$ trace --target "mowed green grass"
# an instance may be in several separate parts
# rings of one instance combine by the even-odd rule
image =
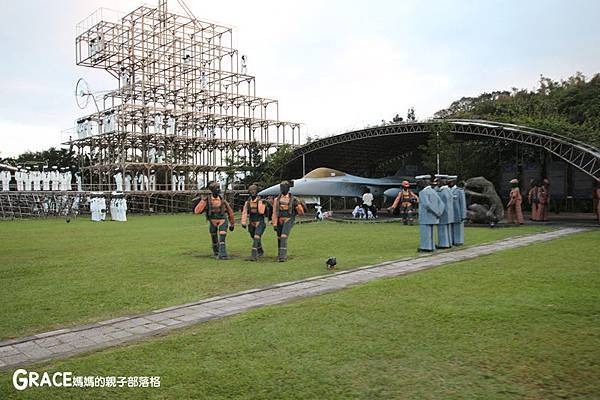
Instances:
[[[165,216],[133,216],[128,223],[111,222],[95,223],[82,218],[67,224],[63,219],[0,222],[0,339],[42,332],[62,327],[145,311],[267,285],[326,273],[325,260],[330,256],[337,257],[339,269],[344,269],[407,256],[415,256],[418,243],[418,227],[408,227],[397,224],[349,224],[327,223],[300,224],[294,227],[289,242],[290,261],[286,263],[275,262],[277,242],[273,230],[269,227],[264,236],[265,258],[256,264],[244,260],[250,254],[251,240],[247,232],[238,225],[233,233],[228,233],[228,249],[233,260],[219,261],[213,260],[206,220],[202,217],[190,215],[169,215]],[[467,230],[466,239],[468,245],[492,241],[503,237],[540,231],[542,228],[521,228],[499,229],[474,228]]]
[[[598,262],[599,230],[481,257],[397,278],[382,280],[345,290],[287,304],[254,310],[244,314],[210,322],[140,343],[27,368],[39,372],[71,371],[74,375],[127,376],[161,376],[161,388],[155,389],[31,389],[18,393],[11,385],[12,370],[0,373],[0,393],[6,398],[101,398],[330,399],[364,398],[436,399],[600,399],[600,266]]]

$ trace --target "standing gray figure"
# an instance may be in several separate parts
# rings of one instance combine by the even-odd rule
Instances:
[[[420,244],[417,250],[420,252],[431,252],[435,250],[434,233],[434,225],[439,224],[439,219],[444,210],[444,205],[434,188],[435,184],[430,183],[431,175],[421,175],[415,177],[422,189],[419,193],[419,213],[420,235]]]
[[[467,211],[465,194],[463,189],[456,185],[457,176],[448,176],[448,185],[453,196],[454,214],[454,219],[451,224],[452,242],[452,246],[459,246],[464,244],[464,222],[467,217]]]
[[[453,196],[448,186],[446,185],[447,181],[447,175],[436,175],[435,181],[437,184],[438,195],[444,204],[444,210],[440,217],[438,228],[438,242],[437,247],[443,249],[449,249],[452,245],[451,227],[450,225],[454,220],[454,205]]]

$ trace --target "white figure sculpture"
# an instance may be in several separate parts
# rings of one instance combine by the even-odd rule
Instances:
[[[23,178],[24,180],[24,190],[26,191],[30,191],[32,190],[33,180],[33,176],[28,166],[27,168],[24,172]]]
[[[59,189],[59,173],[57,170],[58,166],[53,166],[52,169],[54,170],[50,172],[51,191],[58,191]]]
[[[58,187],[57,190],[62,191],[64,190],[64,173],[62,167],[58,173],[57,171],[57,183]]]
[[[115,118],[114,114],[109,112],[108,112],[104,114],[103,123],[103,133],[109,133],[114,132],[115,128],[115,123],[114,125]]]
[[[125,198],[124,198],[122,193],[113,192],[112,197],[110,203],[110,207],[111,219],[114,221],[118,221],[123,222],[127,221],[126,214],[127,207]]]
[[[242,55],[241,58],[241,74],[245,75],[246,73],[247,75],[247,57],[246,55]]]
[[[71,205],[71,211],[74,216],[76,216],[79,214],[79,210],[80,198],[79,196],[75,196]]]
[[[82,180],[81,176],[79,172],[77,172],[75,173],[75,177],[77,189],[78,192],[84,191],[82,189]]]
[[[105,220],[106,210],[106,203],[105,199],[97,194],[95,194],[89,201],[90,204],[91,220],[96,222]]]
[[[97,200],[99,201],[100,215],[102,221],[104,221],[106,218],[107,207],[106,204],[106,200],[103,195]]]
[[[185,189],[185,175],[183,171],[180,171],[180,173],[178,179],[178,190],[180,191],[184,191]]]
[[[141,173],[140,175],[139,173],[138,180],[139,190],[142,191],[147,191],[148,189],[148,185],[149,181],[147,176],[143,173]]]
[[[124,197],[116,200],[117,202],[117,219],[115,220],[122,222],[126,222],[127,220],[126,214],[127,208],[126,200]]]
[[[112,196],[110,202],[110,212],[111,220],[117,220],[117,200],[116,196],[117,194],[116,192],[112,192]]]
[[[38,171],[38,176],[40,184],[40,191],[45,190],[44,186],[45,187],[47,179],[47,171],[44,170],[45,166],[42,170]]]
[[[41,171],[35,170],[34,170],[30,172],[31,186],[31,190],[36,191],[40,191],[42,187],[42,181],[41,183],[42,175]]]
[[[201,90],[205,90],[207,86],[208,82],[207,76],[205,72],[203,71],[202,70],[200,80],[201,86]]]
[[[18,165],[16,170],[14,171],[13,176],[16,183],[16,189],[17,191],[21,191],[23,190],[22,175],[21,167],[22,166]]]
[[[116,170],[117,171],[113,177],[116,185],[116,191],[121,192],[123,191],[123,177],[120,171]]]
[[[178,179],[176,174],[174,172],[172,175],[172,191],[177,191],[178,183]]]
[[[49,171],[44,170],[42,173],[42,189],[45,191],[49,191],[50,189],[50,175]]]
[[[6,185],[7,187],[6,180],[6,171],[0,171],[0,182],[2,189],[2,191],[6,191]]]
[[[124,183],[124,190],[127,192],[131,191],[132,178],[129,172],[125,174]]]
[[[34,171],[32,172],[33,186],[33,190],[36,191],[40,191],[41,189],[41,173],[38,171]]]
[[[149,182],[149,190],[152,191],[156,191],[156,178],[155,171],[153,170],[150,171]]]
[[[7,182],[6,172],[9,172],[7,171],[0,171],[0,182],[2,189],[2,191],[7,191],[9,190],[10,174]]]
[[[131,78],[129,73],[124,69],[122,69],[120,75],[120,84],[121,88],[125,88],[131,85]]]
[[[176,134],[175,133],[175,124],[176,126],[175,118],[171,115],[170,115],[167,120],[167,134],[172,135]]]
[[[155,163],[156,161],[156,154],[157,152],[155,148],[153,147],[149,149],[148,154],[148,162],[151,163]]]
[[[67,170],[64,174],[64,190],[67,191],[71,191],[72,189],[72,175],[71,171]]]
[[[26,191],[31,191],[32,189],[33,178],[29,169],[28,169],[23,173],[24,189]]]
[[[156,159],[156,163],[162,163],[164,162],[165,154],[164,149],[160,147],[157,153]]]
[[[154,116],[154,123],[153,127],[155,135],[163,132],[163,128],[162,126],[163,122],[163,118],[161,113],[156,113]]]

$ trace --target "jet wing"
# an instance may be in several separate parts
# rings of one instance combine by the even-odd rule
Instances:
[[[379,179],[362,177],[346,174],[342,172],[323,168],[319,168],[310,172],[302,178],[294,180],[290,192],[297,196],[321,196],[344,197],[362,197],[365,187],[369,188],[374,196],[383,195],[384,190],[395,187],[400,187],[402,179],[394,177],[379,178]],[[279,185],[275,185],[260,192],[260,196],[274,196],[280,194]]]
[[[364,192],[365,185],[356,182],[325,179],[302,179],[294,180],[294,185],[289,191],[294,195],[299,196],[322,196],[345,197],[361,197]],[[280,194],[280,190],[279,185],[274,185],[260,192],[260,196],[275,196]]]

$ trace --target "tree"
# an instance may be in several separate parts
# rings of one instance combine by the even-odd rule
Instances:
[[[245,182],[246,184],[256,183],[260,186],[267,187],[277,183],[280,178],[279,173],[285,164],[290,161],[293,154],[293,147],[287,143],[278,148],[275,152],[268,155],[265,160],[258,165],[254,167],[246,177]]]
[[[540,75],[538,88],[531,91],[524,89],[513,88],[509,91],[497,91],[489,93],[484,93],[477,97],[464,97],[454,102],[446,109],[440,110],[434,116],[438,118],[466,118],[487,119],[499,122],[504,122],[525,125],[561,134],[595,146],[600,148],[600,74],[596,74],[589,81],[582,73],[578,72],[572,76],[559,82]]]
[[[451,133],[450,126],[446,123],[441,123],[436,127],[426,143],[419,148],[422,154],[422,162],[426,171],[437,172],[438,160],[441,173],[447,173],[456,174],[463,178],[478,176],[483,176],[492,181],[497,181],[500,177],[500,160],[506,161],[511,160],[514,155],[511,144],[495,140],[477,140],[461,138]]]
[[[74,151],[64,149],[58,149],[51,147],[50,149],[36,152],[27,151],[16,157],[12,158],[10,157],[1,159],[0,162],[16,166],[17,165],[22,165],[39,166],[43,165],[69,168],[73,166],[77,166],[78,164]]]
[[[241,171],[243,171],[243,168],[245,161],[244,157],[239,158],[233,157],[233,154],[229,155],[226,155],[225,160],[226,167],[224,172],[226,176],[225,181],[225,188],[229,188],[229,185],[235,181],[235,175]]]

